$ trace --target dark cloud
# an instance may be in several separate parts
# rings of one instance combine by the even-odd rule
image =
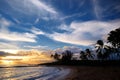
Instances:
[[[14,54],[2,51],[0,51],[0,57],[10,56],[14,56]]]

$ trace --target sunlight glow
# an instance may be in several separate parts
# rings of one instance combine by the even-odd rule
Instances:
[[[11,59],[16,60],[23,59],[23,57],[21,56],[7,56],[1,59]]]
[[[7,66],[16,66],[21,65],[19,66],[24,65],[32,65],[39,64],[47,62],[49,62],[53,61],[53,58],[52,58],[47,54],[44,53],[44,54],[41,52],[33,50],[29,51],[21,51],[14,55],[9,56],[11,55],[1,57],[1,64],[0,65]]]
[[[10,66],[14,64],[15,63],[11,60],[2,60],[2,63],[7,66]]]

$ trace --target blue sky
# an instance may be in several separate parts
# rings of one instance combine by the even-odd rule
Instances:
[[[65,46],[75,46],[83,48],[87,47],[93,44],[99,39],[106,41],[107,34],[112,30],[118,28],[120,24],[120,1],[118,0],[0,0],[0,49],[28,49],[52,49],[61,48]]]

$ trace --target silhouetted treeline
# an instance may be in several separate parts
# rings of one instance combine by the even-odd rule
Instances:
[[[104,44],[103,40],[98,40],[96,43],[95,50],[96,48],[95,52],[97,56],[97,60],[111,60],[109,58],[111,54],[114,54],[120,57],[120,28],[117,29],[112,31],[108,34],[108,38],[106,39],[108,39],[108,43],[109,43],[113,46],[109,46]],[[73,54],[75,53],[70,52],[72,51],[67,50],[65,51],[61,54],[58,54],[57,52],[53,55],[54,54],[50,55],[55,59],[61,61],[66,61],[75,60],[75,58],[73,58]],[[82,60],[95,60],[95,54],[92,53],[92,51],[93,50],[87,49],[83,51],[81,51],[79,52],[80,56],[79,54],[79,59]]]

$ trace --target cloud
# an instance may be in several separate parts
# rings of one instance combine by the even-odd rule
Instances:
[[[37,43],[36,38],[38,38],[38,35],[44,35],[45,33],[39,29],[35,27],[30,28],[32,29],[24,28],[26,29],[24,30],[28,32],[17,32],[9,30],[9,28],[10,28],[15,24],[6,19],[2,17],[0,19],[0,37],[1,35],[0,39],[1,43],[0,41],[0,50],[6,51],[7,50],[8,52],[8,49],[14,51],[13,49],[18,50],[23,49],[24,46],[28,44],[25,42],[36,43],[36,41]],[[47,47],[45,46],[27,46],[24,48],[28,48],[31,49],[29,48],[34,49],[44,49]],[[20,29],[22,28],[17,28]]]
[[[116,2],[110,5],[105,6],[107,5],[105,5],[103,9],[104,11],[102,18],[103,17],[115,16],[119,14],[120,14],[120,2]],[[119,18],[119,16],[116,17]]]
[[[85,13],[78,13],[70,15],[60,18],[62,20],[63,20],[75,17],[81,17],[87,14]]]
[[[19,47],[16,43],[4,42],[0,42],[0,49],[19,49]]]
[[[4,18],[3,19],[1,15],[0,17],[0,26],[1,28],[8,27],[11,23],[11,22],[7,20]]]
[[[27,0],[29,1],[34,5],[38,7],[39,9],[43,9],[51,13],[57,13],[53,8],[47,5],[39,0]]]
[[[35,24],[39,22],[40,20],[41,19],[37,18],[34,23]]]
[[[7,2],[13,9],[18,11],[21,12],[22,12],[26,14],[27,13],[29,13],[25,11],[25,12],[24,11],[25,10],[29,11],[31,13],[32,13],[36,10],[40,10],[37,12],[41,11],[42,13],[44,10],[50,13],[56,14],[57,13],[53,7],[52,7],[48,4],[46,4],[40,0],[27,0],[19,1],[13,0],[11,1],[7,1]],[[21,6],[21,4],[22,4],[22,5]],[[22,10],[23,9],[23,12]]]
[[[35,49],[40,50],[48,48],[48,46],[43,46],[37,45],[35,46],[24,46],[24,48],[31,49]]]
[[[81,49],[75,46],[65,46],[62,48],[58,48],[53,51],[56,52],[60,54],[67,50],[68,50],[74,53],[80,53]]]
[[[81,50],[81,49],[75,46],[64,46],[63,49],[64,51],[68,50],[75,53],[79,53]]]
[[[64,26],[65,27],[64,30],[66,29],[67,32],[61,33],[55,32],[52,34],[50,34],[47,36],[54,40],[57,41],[67,43],[86,46],[93,44],[98,40],[101,39],[105,40],[107,34],[112,30],[118,28],[120,24],[120,20],[115,20],[106,22],[102,21],[98,21],[94,20],[93,21],[79,22],[73,22],[69,25],[61,24],[64,25],[63,28]],[[60,26],[61,28],[62,26]]]
[[[44,17],[49,17],[47,18],[52,19],[56,18],[57,14],[58,14],[54,7],[48,3],[46,3],[40,0],[21,0],[23,1],[16,0],[8,1],[10,0],[5,0],[5,2],[10,6],[8,7],[7,5],[6,8],[7,6],[9,10],[9,12],[5,10],[1,9],[2,11],[6,13],[12,17],[18,18],[14,21],[18,21],[16,22],[20,21],[22,22],[23,21],[25,20],[22,20],[22,21],[21,20],[24,16],[25,19],[29,19],[30,18],[35,19],[39,18],[42,19],[43,18],[44,20]],[[37,20],[35,20],[35,23],[39,21]]]
[[[0,60],[2,61],[7,60],[14,61],[14,65],[18,65],[31,64],[38,64],[48,62],[54,61],[52,60],[54,59],[49,56],[51,55],[46,53],[46,52],[35,50],[24,51],[26,50],[22,51],[18,51],[17,54],[13,54],[1,51],[0,52]],[[1,63],[1,65],[4,65],[4,63]]]
[[[0,26],[1,24],[0,29],[0,37],[1,35],[0,39],[2,40],[13,41],[17,41],[30,42],[36,42],[36,40],[35,40],[37,36],[34,34],[26,32],[23,33],[19,32],[10,31],[8,28],[10,25],[11,27],[12,22],[9,21],[4,18],[0,18]]]
[[[100,4],[99,6],[99,1],[97,0],[92,0],[93,4],[93,10],[95,15],[97,19],[101,19],[102,14],[102,10]]]
[[[112,15],[113,18],[111,19],[117,18],[115,16],[117,16],[118,19],[118,16],[117,15],[120,14],[120,2],[116,0],[116,1],[113,0],[104,2],[104,0],[91,0],[93,4],[93,11],[95,15],[95,17],[99,20],[101,20],[106,18],[108,18],[106,19],[111,18]],[[114,17],[113,17],[113,16],[114,16]]]
[[[38,37],[36,35],[29,33],[25,32],[27,33],[23,33],[13,32],[8,31],[10,32],[3,32],[3,30],[1,34],[0,32],[0,37],[1,35],[0,39],[10,41],[15,41],[28,42],[36,42],[35,38]]]
[[[44,32],[39,29],[35,27],[32,27],[31,32],[37,35],[41,35],[46,34]]]
[[[0,51],[0,57],[9,56],[13,56],[15,54],[7,53],[9,52]]]

